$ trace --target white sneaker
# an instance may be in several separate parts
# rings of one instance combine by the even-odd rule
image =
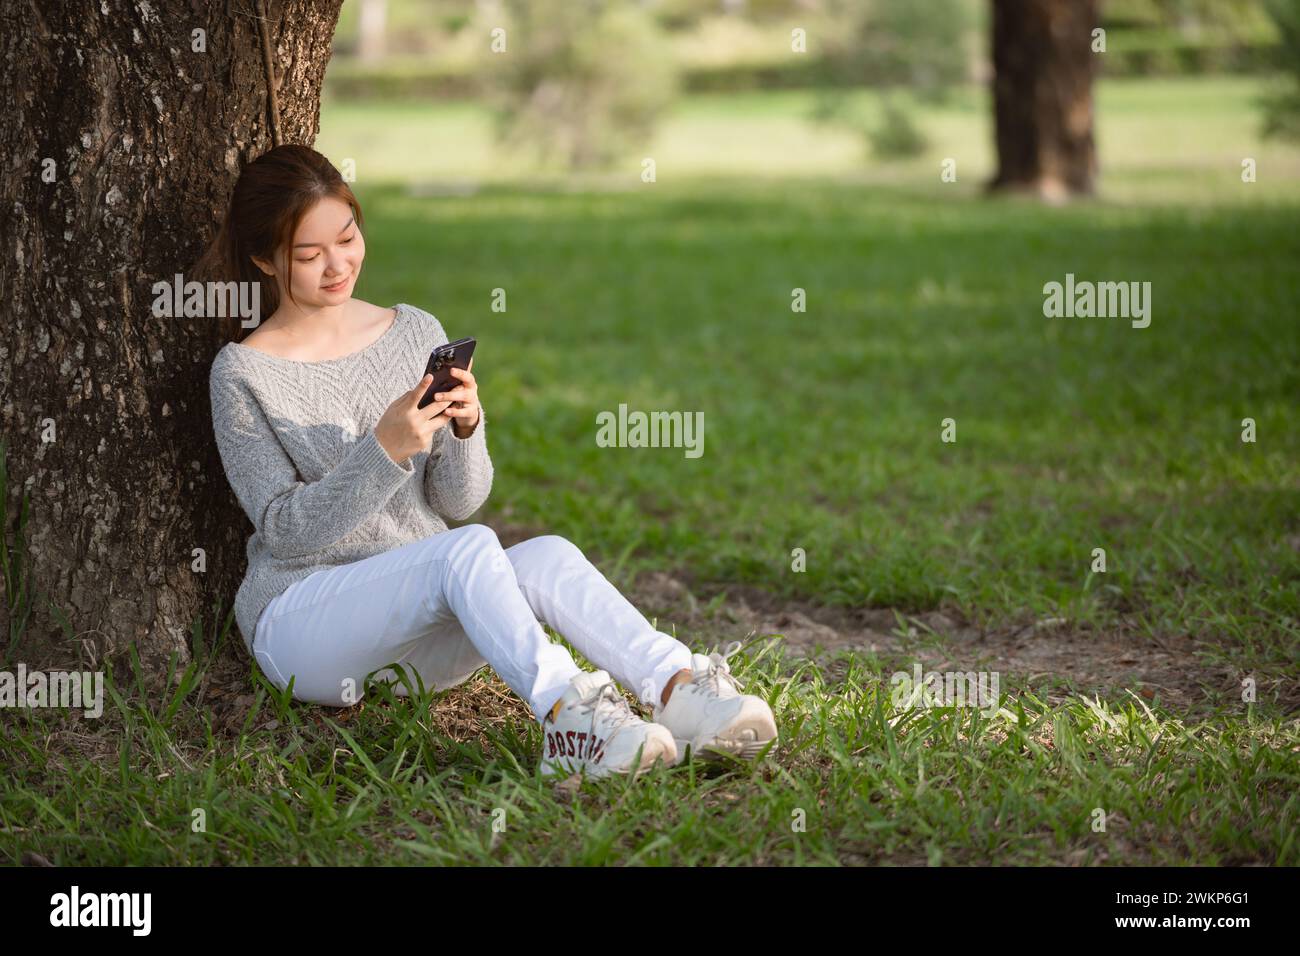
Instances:
[[[607,672],[599,670],[575,675],[564,693],[551,709],[543,723],[544,742],[541,769],[542,775],[583,773],[596,777],[633,772],[634,776],[660,760],[671,766],[679,761],[672,735],[665,727],[643,720],[634,713]]]
[[[738,640],[729,645],[725,653],[692,654],[693,677],[676,684],[665,706],[656,702],[652,719],[671,731],[681,760],[686,759],[688,750],[704,759],[717,759],[719,753],[746,759],[753,759],[778,736],[773,711],[761,697],[740,693],[741,683],[731,674],[728,659],[742,647]]]

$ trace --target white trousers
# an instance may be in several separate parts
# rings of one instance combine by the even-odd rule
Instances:
[[[543,534],[503,550],[495,532],[484,524],[473,524],[451,529],[363,560],[318,571],[286,589],[266,606],[255,629],[254,656],[271,683],[283,691],[292,676],[296,700],[347,707],[361,698],[368,674],[380,681],[399,677],[391,664],[405,665],[411,685],[442,689],[461,683],[486,664],[532,709],[539,724],[579,669],[566,648],[549,640],[538,619],[551,627],[599,669],[603,669],[646,704],[656,702],[671,675],[691,664],[691,650],[674,638],[659,631],[565,537]],[[394,694],[407,694],[397,682]]]

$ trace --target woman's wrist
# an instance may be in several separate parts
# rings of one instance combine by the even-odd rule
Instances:
[[[451,424],[453,436],[463,440],[472,436],[476,430],[481,419],[481,415],[476,415],[473,424],[467,427],[462,430],[462,423],[460,419],[453,419]]]
[[[375,438],[380,447],[394,463],[403,468],[407,467],[407,462],[410,456],[405,456],[401,459],[398,459],[391,449],[386,445],[376,430]]]

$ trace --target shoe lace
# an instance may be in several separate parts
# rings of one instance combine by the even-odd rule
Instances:
[[[595,712],[602,702],[606,701],[614,707],[614,712],[606,717],[610,730],[614,731],[639,719],[632,711],[626,700],[619,691],[614,680],[603,684],[587,697],[578,703],[579,713],[592,713],[592,725],[593,731],[595,726]]]
[[[738,690],[743,688],[744,684],[729,672],[729,659],[741,650],[743,642],[733,641],[721,652],[717,649],[709,653],[710,663],[707,671],[696,679],[701,683],[711,685],[715,692],[721,691],[721,681],[725,679]]]

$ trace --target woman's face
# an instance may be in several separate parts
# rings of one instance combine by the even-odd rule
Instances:
[[[276,274],[283,294],[287,271],[286,256],[292,258],[292,299],[303,309],[340,305],[350,298],[360,272],[365,253],[365,244],[350,207],[344,202],[333,197],[325,197],[305,214],[298,227],[289,249],[281,251]],[[282,294],[281,302],[288,301]]]

